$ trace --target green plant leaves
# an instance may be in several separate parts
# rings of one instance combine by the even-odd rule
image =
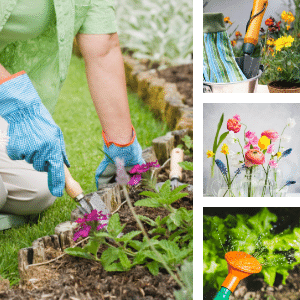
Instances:
[[[152,275],[157,276],[159,272],[159,263],[157,261],[153,261],[147,264],[146,265]]]
[[[189,162],[185,161],[183,162],[179,162],[178,165],[180,166],[185,170],[193,171],[193,162]]]
[[[79,247],[76,247],[72,248],[67,248],[63,251],[66,253],[70,255],[79,257],[89,259],[93,259],[92,255],[86,252],[85,249]]]
[[[111,235],[112,236],[116,238],[122,231],[126,225],[125,223],[123,226],[121,226],[119,214],[115,214],[110,217],[109,222],[107,228],[108,231]]]

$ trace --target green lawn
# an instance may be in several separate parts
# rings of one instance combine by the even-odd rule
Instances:
[[[96,190],[95,179],[94,180],[95,172],[104,155],[99,149],[103,148],[101,132],[101,127],[89,93],[85,72],[84,61],[73,55],[66,81],[62,89],[54,115],[54,119],[63,132],[65,141],[67,154],[71,165],[70,171],[75,180],[79,182],[85,193],[89,193]],[[19,228],[0,232],[0,275],[4,278],[9,279],[12,285],[19,283],[18,264],[18,250],[21,248],[30,247],[35,239],[44,236],[54,234],[54,229],[56,225],[70,219],[70,213],[76,206],[73,200],[64,192],[64,195],[56,200],[53,206],[46,211],[39,215],[38,220],[33,219],[27,224]],[[155,138],[163,135],[169,131],[168,127],[162,122],[155,119],[150,111],[135,94],[128,93],[129,102],[132,122],[137,134],[138,140],[143,149],[151,146],[151,141]]]

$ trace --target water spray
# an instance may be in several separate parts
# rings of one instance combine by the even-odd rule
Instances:
[[[221,299],[225,300],[229,299],[230,294],[233,293],[239,282],[243,279],[254,273],[258,273],[261,271],[262,267],[256,258],[251,255],[244,252],[238,251],[233,251],[225,253],[225,260],[227,261],[229,273],[224,281],[220,290],[217,294],[214,300],[221,300]]]

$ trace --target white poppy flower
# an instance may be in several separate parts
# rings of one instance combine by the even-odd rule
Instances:
[[[291,127],[292,129],[296,124],[295,119],[291,118],[288,118],[287,121],[287,126]]]
[[[234,144],[235,142],[235,135],[233,131],[229,131],[229,133],[226,137],[225,140],[227,145],[228,144]]]

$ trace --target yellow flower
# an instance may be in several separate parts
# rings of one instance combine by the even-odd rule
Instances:
[[[280,73],[282,71],[281,67],[278,67],[277,69]]]
[[[275,40],[272,38],[271,38],[267,40],[267,45],[272,46],[274,45]]]
[[[258,143],[258,147],[259,146],[261,150],[263,150],[267,149],[267,148],[270,144],[270,139],[269,139],[265,136],[263,136],[259,139]]]
[[[229,154],[229,149],[227,144],[223,144],[221,151],[221,153],[224,153],[225,155]]]
[[[292,12],[285,13],[287,12],[283,11],[281,15],[281,18],[286,22],[289,24],[293,22],[295,19],[294,14],[293,16]]]
[[[292,27],[289,25],[286,26],[287,31]]]
[[[277,152],[276,156],[279,158],[279,156],[280,158],[282,154],[280,153],[282,152]]]
[[[294,40],[295,39],[291,36],[285,36],[278,38],[275,42],[276,51],[282,51],[280,50],[284,47],[288,48],[286,47],[291,47],[292,44]]]
[[[207,154],[207,158],[209,158],[215,155],[212,151],[208,150],[206,154]]]

